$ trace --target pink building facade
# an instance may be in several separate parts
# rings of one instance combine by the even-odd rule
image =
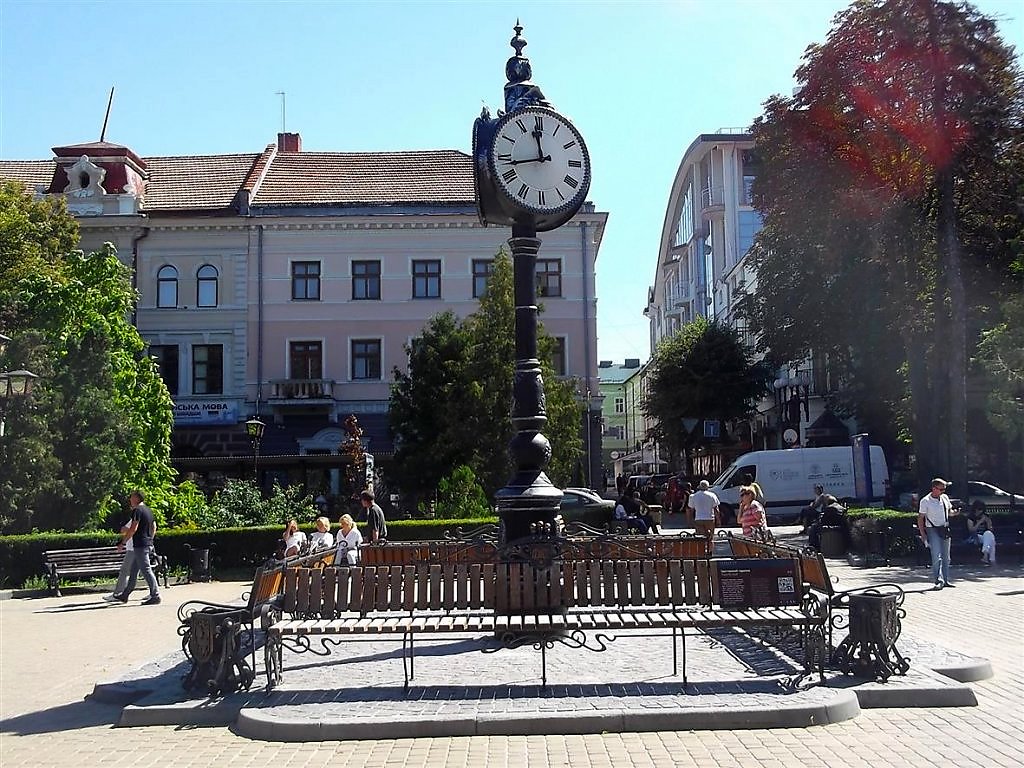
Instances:
[[[178,466],[212,481],[251,468],[252,451],[242,423],[255,414],[268,424],[262,447],[263,483],[278,479],[336,491],[340,464],[336,459],[345,417],[355,413],[364,429],[365,449],[381,458],[393,452],[386,417],[393,370],[406,368],[405,346],[436,313],[451,309],[462,318],[474,311],[490,264],[510,232],[481,226],[475,213],[470,156],[455,150],[378,153],[304,152],[298,134],[282,134],[260,153],[142,158],[122,145],[100,142],[55,148],[52,160],[0,162],[0,178],[17,179],[40,195],[62,195],[80,224],[82,248],[88,252],[109,240],[133,269],[140,298],[135,321],[160,366],[176,406],[172,453]],[[566,226],[545,235],[537,270],[543,325],[559,342],[556,371],[577,380],[582,405],[588,391],[597,392],[595,267],[607,216],[589,204]],[[583,418],[580,426],[591,425],[593,477],[600,477],[600,418]]]

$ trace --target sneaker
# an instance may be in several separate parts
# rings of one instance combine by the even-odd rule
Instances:
[[[952,583],[946,582],[945,585],[945,587],[950,588],[955,588],[956,585]]]
[[[945,585],[944,584],[941,580],[935,582],[934,590],[939,590],[943,589]]]
[[[115,594],[111,595],[112,601],[123,603],[128,603],[128,593],[123,593],[121,594]]]
[[[119,596],[115,593],[104,595],[102,599],[107,602],[115,602],[119,600]]]
[[[161,599],[159,595],[155,595],[157,596],[152,596],[142,602],[141,605],[156,605],[161,603]]]

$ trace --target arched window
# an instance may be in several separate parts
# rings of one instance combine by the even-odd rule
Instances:
[[[178,306],[178,272],[175,267],[168,265],[161,268],[158,273],[157,280],[158,295],[157,296],[157,306],[161,308],[173,308]]]
[[[205,265],[200,267],[197,273],[197,307],[216,307],[218,304],[218,272],[216,268],[211,265]]]

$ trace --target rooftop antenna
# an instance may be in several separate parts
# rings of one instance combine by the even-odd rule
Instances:
[[[281,132],[284,133],[286,132],[286,94],[284,91],[280,91],[275,94],[281,97]]]
[[[105,140],[105,135],[109,118],[115,88],[112,86],[110,90],[106,111],[102,127],[99,141],[102,142]]]

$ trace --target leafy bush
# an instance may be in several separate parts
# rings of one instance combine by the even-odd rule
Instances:
[[[208,506],[205,514],[195,521],[198,527],[209,529],[254,526],[283,525],[294,516],[300,523],[314,519],[318,514],[311,495],[303,493],[299,487],[283,489],[276,483],[269,498],[264,499],[258,488],[249,480],[229,480],[224,489],[219,492]]]
[[[485,517],[491,514],[491,509],[484,491],[471,468],[461,464],[439,482],[436,510],[437,514],[445,518]]]
[[[191,556],[187,546],[197,549],[210,549],[211,564],[215,572],[220,569],[255,569],[271,554],[282,531],[282,525],[275,524],[271,526],[226,528],[210,530],[192,529],[173,530],[161,529],[156,538],[156,551],[167,558],[171,569],[187,567]],[[85,532],[81,533],[46,533],[0,536],[0,586],[7,588],[15,587],[42,573],[42,555],[45,550],[111,546],[117,542],[113,532]],[[389,538],[394,541],[417,541],[443,539],[445,532],[453,532],[458,527],[468,529],[487,523],[497,522],[497,518],[492,515],[487,517],[445,520],[397,520],[388,522]],[[309,536],[315,528],[310,522],[300,526]],[[312,522],[312,512],[304,519]]]

